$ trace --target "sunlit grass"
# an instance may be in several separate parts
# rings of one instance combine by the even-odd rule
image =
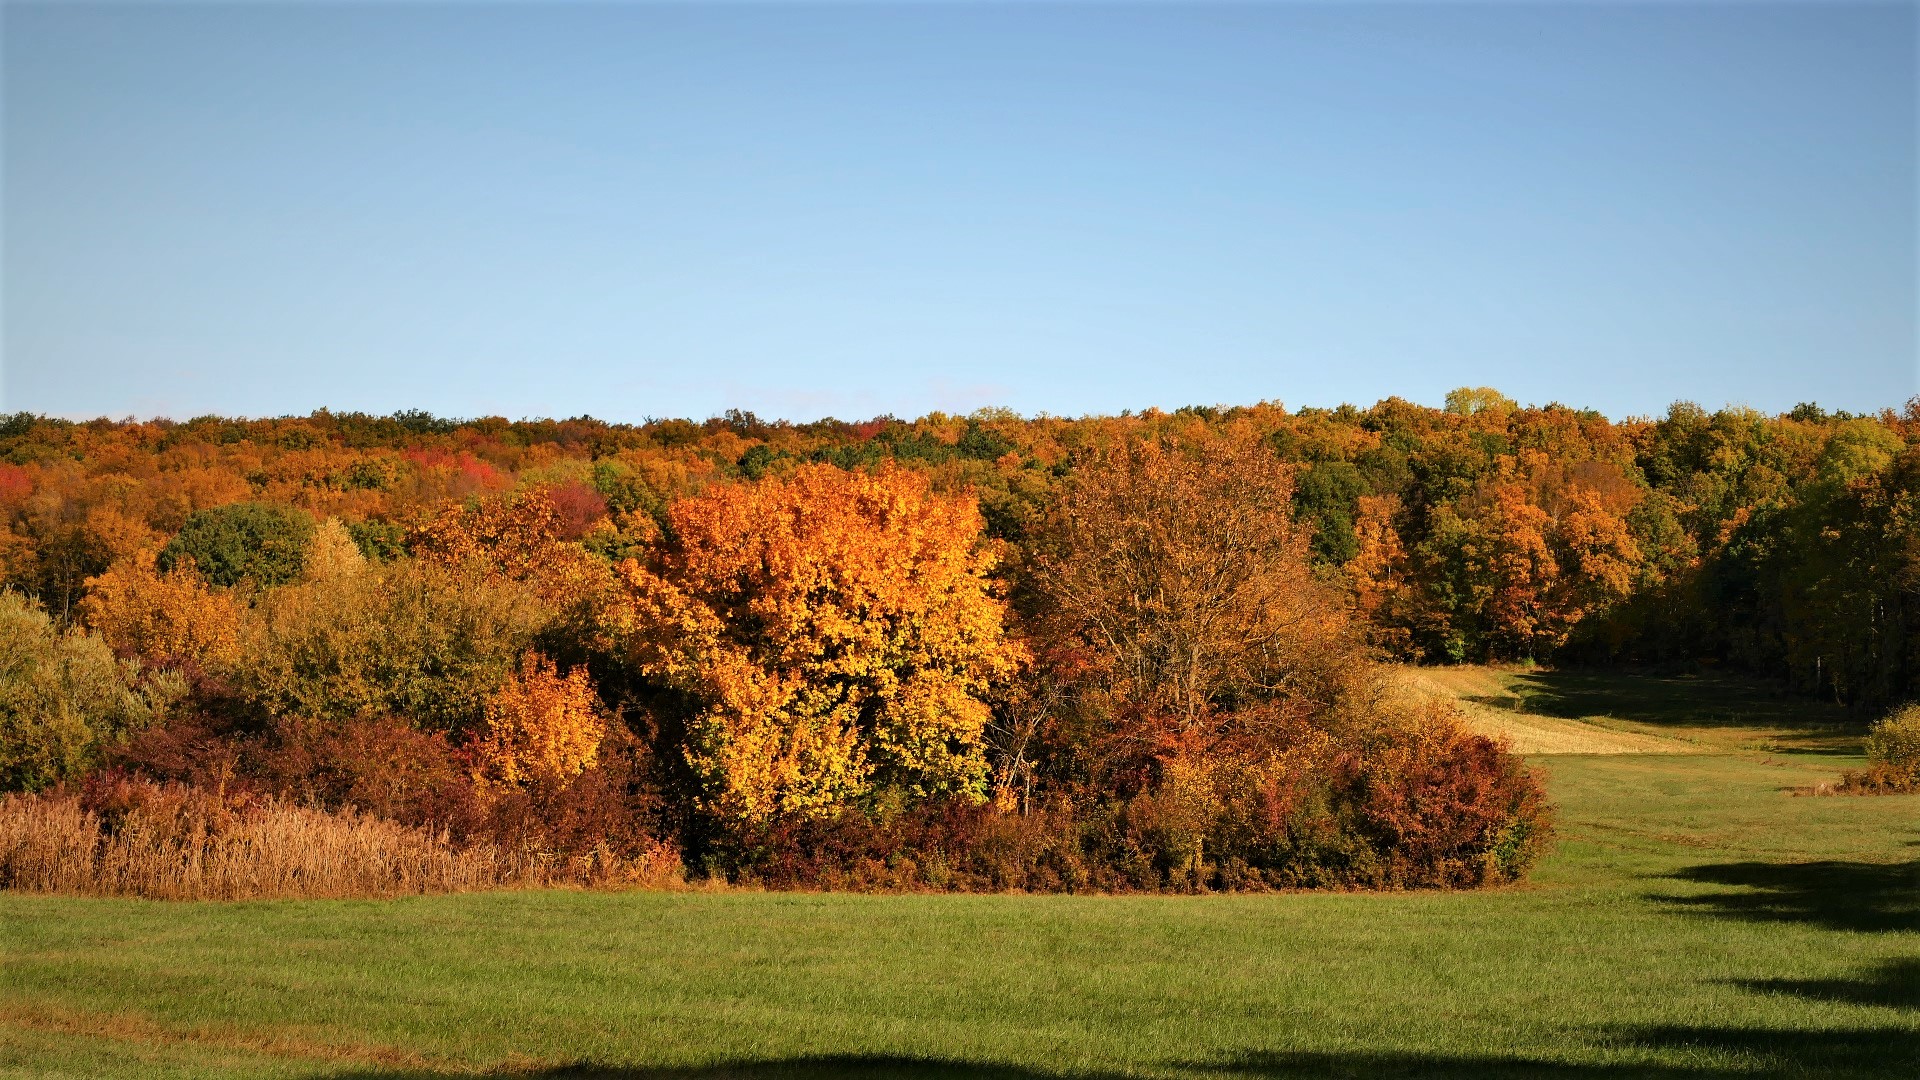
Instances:
[[[1787,794],[1859,762],[1848,755],[1739,749],[1819,727],[1846,749],[1830,713],[1700,723],[1700,709],[1726,706],[1726,691],[1658,709],[1656,685],[1597,680],[1560,691],[1582,709],[1611,693],[1617,723],[1730,736],[1689,754],[1539,757],[1560,808],[1561,844],[1525,887],[1469,893],[1168,897],[872,896],[795,894],[518,892],[381,901],[177,904],[0,895],[0,1074],[30,1076],[433,1076],[481,1071],[619,1077],[1179,1075],[1228,1076],[1878,1077],[1920,1074],[1920,1018],[1913,992],[1920,943],[1920,797],[1802,798]]]

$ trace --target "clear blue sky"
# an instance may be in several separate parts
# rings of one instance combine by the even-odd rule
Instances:
[[[1783,410],[1804,399],[1853,410],[1900,404],[1916,388],[1915,15],[1913,6],[1025,6],[288,6],[7,6],[4,12],[4,356],[0,407],[71,415],[273,414],[422,407],[447,415],[705,416],[732,406],[793,419],[1008,407],[1065,414],[1277,399],[1298,407],[1399,396],[1436,404],[1450,386],[1491,384],[1524,401],[1589,405],[1617,416],[1661,412],[1675,398]]]

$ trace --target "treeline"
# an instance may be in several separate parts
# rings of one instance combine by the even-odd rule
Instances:
[[[1295,470],[1293,504],[1321,578],[1354,599],[1376,641],[1403,658],[1437,662],[1507,660],[1716,661],[1870,709],[1913,696],[1914,446],[1920,439],[1920,400],[1868,417],[1803,405],[1781,416],[1677,404],[1662,418],[1613,422],[1591,410],[1522,407],[1491,390],[1461,389],[1439,410],[1389,398],[1369,409],[1194,408],[1116,417],[1027,419],[1002,411],[859,422],[767,423],[740,411],[707,420],[618,425],[588,419],[451,421],[415,411],[386,417],[320,412],[306,418],[72,423],[19,413],[0,422],[0,563],[6,582],[66,621],[94,578],[116,560],[166,541],[194,511],[243,500],[289,506],[342,521],[369,558],[399,555],[409,525],[443,502],[544,487],[590,549],[616,560],[638,514],[663,524],[668,504],[717,483],[754,479],[811,461],[857,470],[889,462],[924,474],[935,491],[977,495],[990,538],[1019,548],[1078,461],[1106,446],[1246,427]]]
[[[1077,420],[998,413],[792,425],[735,413],[703,422],[446,421],[419,413],[79,424],[19,414],[0,422],[0,619],[0,787],[61,793],[106,835],[156,805],[291,806],[373,816],[491,851],[547,853],[589,878],[658,875],[667,851],[693,874],[792,885],[1055,889],[1467,885],[1514,878],[1537,852],[1546,829],[1540,793],[1517,762],[1434,704],[1404,697],[1375,658],[1719,662],[1868,707],[1912,694],[1913,496],[1920,408],[1863,418],[1803,407],[1783,417],[1677,406],[1661,421],[1628,421],[1466,389],[1439,411],[1392,399],[1369,409],[1201,408]]]

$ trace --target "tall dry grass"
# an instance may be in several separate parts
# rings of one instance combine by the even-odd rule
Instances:
[[[0,796],[0,888],[36,892],[173,899],[347,898],[561,885],[660,885],[678,876],[678,858],[665,849],[627,860],[601,850],[584,857],[562,857],[483,844],[457,847],[445,837],[350,811],[334,813],[268,800],[235,807],[208,792],[182,786],[142,785],[128,805],[93,809],[71,794]]]

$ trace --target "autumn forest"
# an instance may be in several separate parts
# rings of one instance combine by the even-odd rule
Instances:
[[[523,884],[722,883],[846,889],[1105,891],[1462,887],[1518,880],[1551,841],[1552,810],[1523,759],[1397,677],[1404,665],[1496,664],[1738,673],[1869,719],[1920,693],[1920,399],[1876,415],[1672,407],[1663,417],[1620,420],[1560,405],[1526,407],[1486,388],[1455,390],[1440,409],[1391,398],[1368,408],[1203,407],[1075,419],[996,412],[795,424],[734,412],[704,421],[446,420],[423,413],[77,423],[21,413],[0,422],[0,709],[1,871],[17,885],[150,896],[350,895]],[[276,843],[310,854],[267,867]]]

